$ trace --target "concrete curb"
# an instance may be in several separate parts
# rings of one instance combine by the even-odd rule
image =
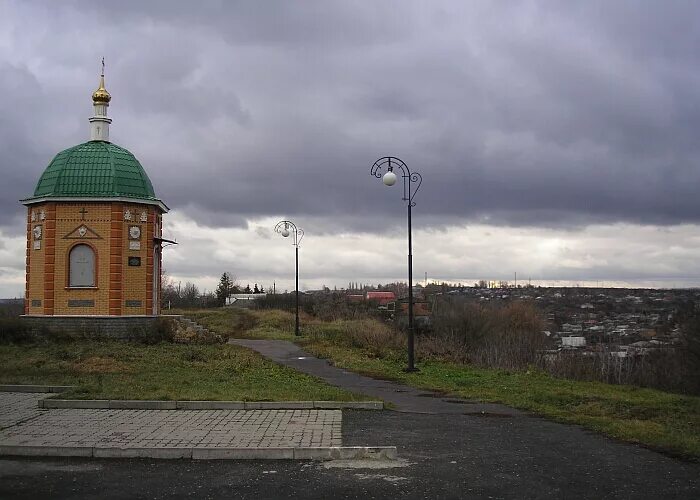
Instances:
[[[42,385],[22,385],[2,384],[0,387],[0,392],[13,392],[36,393],[60,393],[65,392],[73,388],[75,386],[64,386]]]
[[[39,408],[64,409],[109,409],[109,400],[61,400],[59,399],[55,400],[44,400],[42,399],[37,402]],[[50,401],[50,405],[45,402]]]
[[[236,410],[245,409],[245,402],[229,401],[176,401],[176,409],[193,410],[208,410],[213,409]]]
[[[397,450],[395,446],[364,447],[341,447],[275,448],[195,448],[191,447],[149,448],[78,447],[34,446],[0,446],[0,456],[35,456],[106,458],[142,458],[165,459],[222,460],[315,460],[323,461],[332,460],[376,459],[393,460],[397,458]]]
[[[67,446],[63,447],[47,446],[26,446],[0,445],[0,456],[39,456],[62,457],[93,457],[93,447],[71,447]]]
[[[261,402],[223,401],[156,401],[134,400],[76,400],[54,399],[40,399],[37,404],[40,408],[49,409],[139,409],[162,410],[211,410],[215,409],[230,410],[293,409],[347,409],[384,410],[384,404],[380,401],[351,402],[315,401]]]
[[[161,410],[176,410],[176,401],[152,401],[130,400],[109,400],[109,409],[138,409]]]

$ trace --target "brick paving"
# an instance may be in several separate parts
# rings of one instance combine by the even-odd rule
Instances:
[[[0,394],[0,430],[13,426],[41,415],[45,411],[38,408],[38,400],[54,394],[36,393],[22,393],[6,392]]]
[[[107,409],[62,409],[40,410],[37,406],[37,400],[50,395],[6,392],[0,395],[0,446],[34,446],[120,448],[279,448],[324,447],[341,446],[341,432],[342,414],[340,410],[301,409],[297,410],[129,410]]]

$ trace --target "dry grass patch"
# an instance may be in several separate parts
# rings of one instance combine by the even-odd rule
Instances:
[[[110,357],[93,356],[73,364],[73,368],[76,373],[83,374],[95,374],[118,373],[123,373],[131,371],[127,365]]]

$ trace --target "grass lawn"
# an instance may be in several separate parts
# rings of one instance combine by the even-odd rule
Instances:
[[[417,360],[421,373],[404,373],[405,353],[394,349],[380,349],[351,340],[348,332],[368,327],[367,320],[338,321],[329,323],[305,317],[302,323],[302,337],[293,336],[294,316],[284,311],[254,311],[226,309],[193,312],[187,311],[187,315],[223,335],[252,338],[272,338],[296,341],[309,352],[332,361],[336,366],[374,377],[399,381],[418,388],[434,390],[476,401],[501,403],[532,412],[560,422],[577,424],[626,441],[638,443],[689,458],[700,459],[700,398],[635,387],[557,378],[541,372],[508,372],[434,360]],[[237,325],[234,330],[226,325]]]
[[[76,385],[75,389],[59,397],[86,399],[210,400],[263,401],[318,400],[346,401],[368,399],[331,386],[322,381],[268,361],[250,350],[231,345],[193,345],[161,344],[150,346],[117,342],[76,341],[63,343],[32,345],[0,345],[0,383]]]

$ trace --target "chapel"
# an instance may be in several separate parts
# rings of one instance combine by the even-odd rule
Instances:
[[[105,87],[104,62],[98,86],[92,95],[94,114],[90,119],[90,140],[59,152],[49,164],[37,182],[33,195],[20,201],[27,207],[26,230],[27,234],[25,316],[155,316],[160,314],[160,291],[162,235],[162,216],[169,209],[155,194],[153,186],[143,167],[132,153],[110,141],[109,128],[112,121],[106,114],[112,97]]]

